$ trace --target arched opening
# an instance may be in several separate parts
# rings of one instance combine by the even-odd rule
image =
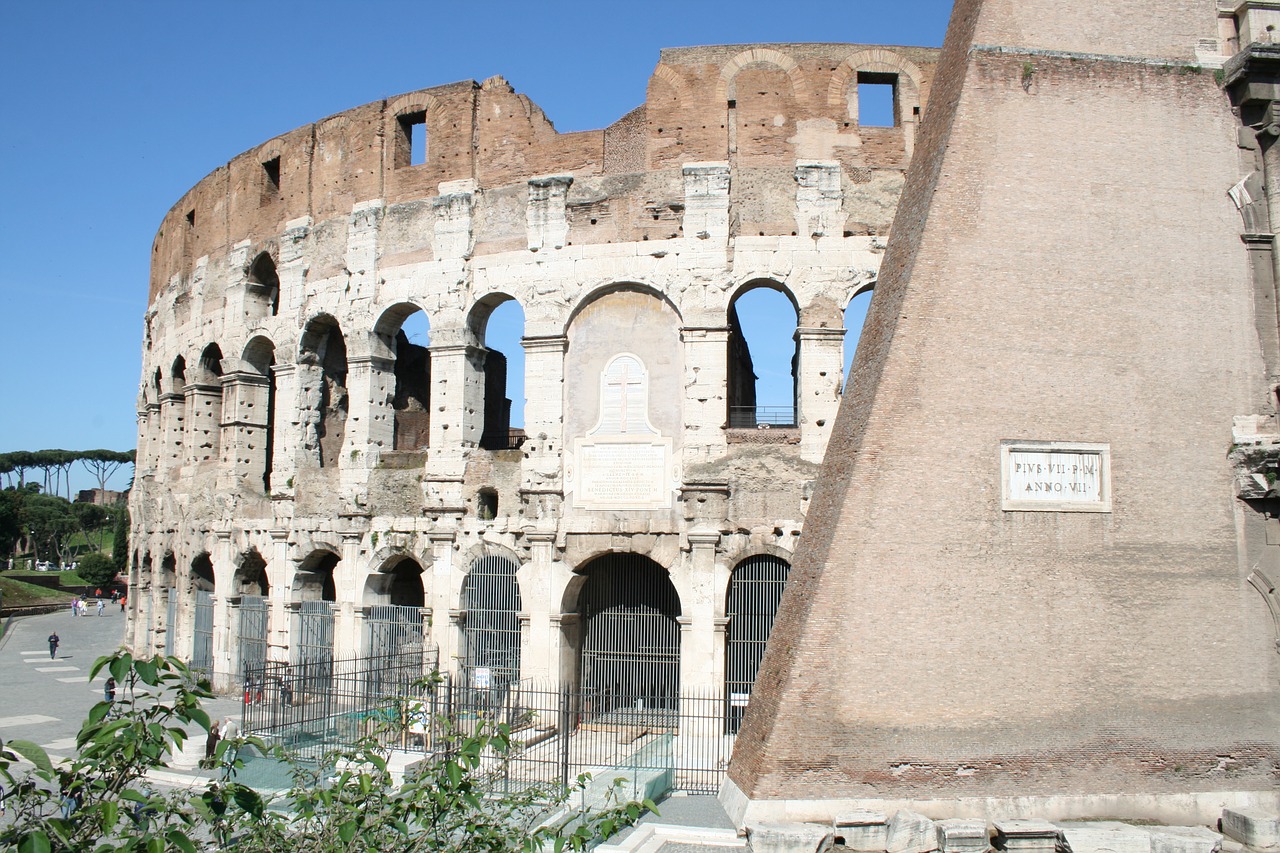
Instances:
[[[223,404],[222,373],[222,353],[217,344],[210,344],[201,352],[195,377],[188,390],[191,406],[190,416],[192,420],[190,432],[194,445],[194,462],[204,462],[217,459],[219,454]]]
[[[308,665],[323,661],[331,661],[334,657],[334,606],[336,602],[336,587],[334,572],[340,561],[339,555],[326,551],[317,551],[303,561],[295,577],[294,586],[294,620],[292,642],[294,663]]]
[[[425,643],[426,624],[423,610],[426,602],[423,567],[411,557],[401,557],[390,562],[366,581],[366,598],[371,602],[366,619],[368,656],[375,658],[388,658],[408,654],[421,654]]]
[[[160,587],[164,600],[164,654],[169,657],[175,654],[177,627],[178,594],[176,576],[176,556],[170,551],[162,559],[160,571]]]
[[[236,668],[243,676],[249,667],[259,667],[265,664],[269,621],[269,607],[267,599],[269,587],[265,561],[256,550],[250,550],[242,558],[234,576],[233,585],[239,601],[238,658]]]
[[[632,720],[638,716],[651,724],[674,725],[680,679],[680,607],[679,598],[666,569],[645,556],[628,552],[599,556],[582,569],[587,578],[580,592],[578,606],[582,628],[579,674],[584,720],[603,722]]]
[[[303,336],[299,361],[299,378],[304,397],[302,404],[304,450],[314,453],[320,467],[337,467],[344,439],[349,403],[346,381],[348,367],[345,340],[337,321],[327,315],[312,320]]]
[[[843,379],[841,387],[841,395],[848,386],[849,380],[852,375],[852,365],[873,296],[873,289],[867,289],[855,295],[846,308],[844,314],[844,326],[847,331],[844,341],[843,364]]]
[[[462,643],[463,672],[466,684],[474,689],[503,688],[519,680],[521,647],[521,598],[516,574],[519,567],[515,561],[503,555],[487,555],[475,559],[471,564],[462,589],[463,630]]]
[[[795,117],[798,113],[794,88],[788,71],[772,62],[751,62],[740,69],[730,83],[727,92],[731,153],[736,153],[736,163],[747,165],[784,156],[791,146],[788,140],[795,136]]]
[[[727,373],[728,427],[736,428],[794,427],[796,423],[796,372],[799,356],[799,345],[797,336],[798,312],[789,294],[776,282],[760,281],[749,285],[731,301],[728,311],[728,356]]]
[[[494,294],[480,301],[473,310],[470,323],[477,340],[482,342],[484,356],[483,373],[484,402],[483,407],[484,420],[480,441],[481,448],[494,450],[518,448],[524,439],[524,354],[522,342],[524,331],[524,312],[516,300],[501,294]]]
[[[396,450],[415,451],[429,447],[431,366],[430,359],[430,323],[426,313],[410,303],[403,303],[388,310],[379,320],[374,330],[384,357],[393,358],[394,389],[391,402],[392,414],[392,447]]]
[[[186,370],[185,359],[181,356],[177,356],[171,366],[167,393],[161,397],[168,462],[170,466],[175,467],[182,465],[184,460],[184,433],[186,421]]]
[[[737,733],[754,685],[762,657],[771,632],[791,565],[782,558],[770,555],[755,555],[742,560],[733,570],[728,588],[726,607],[726,655],[725,659],[726,733]]]
[[[259,309],[254,312],[258,318],[268,315],[275,316],[279,313],[280,284],[275,263],[269,253],[263,251],[255,258],[248,275],[248,291],[253,303]]]
[[[191,592],[194,598],[194,614],[193,645],[191,667],[208,675],[212,672],[213,660],[213,597],[215,589],[215,576],[210,556],[205,552],[192,559],[190,576]]]
[[[252,369],[260,382],[265,383],[265,419],[260,414],[257,419],[266,423],[253,423],[246,427],[245,446],[245,458],[251,474],[254,467],[260,467],[264,495],[271,491],[271,474],[274,466],[275,432],[277,401],[277,392],[275,370],[275,348],[271,341],[263,337],[254,337],[245,348],[243,359]],[[251,451],[261,447],[261,457]]]

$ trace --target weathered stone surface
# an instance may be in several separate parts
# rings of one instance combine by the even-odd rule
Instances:
[[[943,853],[983,853],[990,849],[990,835],[985,821],[974,819],[946,819],[936,822],[936,829],[938,848]]]
[[[1065,823],[1059,824],[1070,853],[1151,853],[1151,833],[1147,830],[1118,822],[1102,821],[1092,822]]]
[[[1151,853],[1220,853],[1222,846],[1222,835],[1205,827],[1187,826],[1160,826],[1150,828],[1151,840]]]
[[[808,823],[762,823],[746,827],[750,849],[755,853],[823,853],[831,848],[833,836],[830,828]]]
[[[882,812],[865,810],[842,813],[833,819],[833,832],[836,837],[843,838],[843,844],[846,849],[868,853],[880,853],[887,849],[888,837],[888,816]]]
[[[1011,853],[1054,853],[1061,836],[1059,828],[1046,820],[997,820],[994,825],[996,831],[995,848]]]
[[[1229,837],[1257,850],[1273,850],[1280,849],[1280,816],[1257,809],[1224,809],[1221,820],[1221,831]]]
[[[889,825],[886,849],[891,853],[927,853],[938,849],[938,836],[934,822],[925,816],[901,809],[892,818]]]

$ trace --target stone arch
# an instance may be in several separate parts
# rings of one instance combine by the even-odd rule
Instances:
[[[411,301],[403,301],[386,308],[378,318],[370,335],[375,383],[383,383],[387,386],[384,393],[376,394],[371,415],[371,443],[388,445],[395,450],[419,450],[429,447],[431,405],[430,315],[421,306]],[[404,329],[405,323],[420,312],[427,328],[427,340],[417,343],[411,341]],[[388,397],[390,411],[377,401]]]
[[[177,355],[172,363],[169,377],[170,381],[169,392],[179,394],[183,393],[187,383],[186,370],[187,372],[185,356]]]
[[[466,323],[469,334],[484,356],[479,379],[484,391],[482,407],[483,421],[479,443],[482,448],[494,450],[519,448],[524,432],[513,433],[513,424],[523,427],[524,393],[523,373],[524,355],[521,345],[525,326],[525,312],[518,299],[506,293],[496,291],[484,295],[474,303],[467,316]],[[496,337],[490,323],[496,314],[501,315],[502,325]],[[519,315],[518,329],[512,334],[515,318],[511,313],[514,309]]]
[[[682,312],[677,304],[661,289],[647,283],[635,281],[613,281],[596,286],[586,291],[569,313],[562,330],[562,334],[568,334],[580,314],[601,299],[617,293],[632,292],[649,295],[662,302],[683,322]]]
[[[520,679],[523,632],[523,599],[519,582],[520,559],[509,549],[493,543],[482,543],[469,550],[466,568],[457,599],[460,618],[460,654],[466,684],[476,687],[503,687]]]
[[[798,373],[800,346],[798,334],[800,309],[796,296],[784,283],[772,278],[755,278],[742,283],[733,292],[728,304],[726,322],[729,330],[727,348],[726,422],[730,428],[790,427],[797,425]],[[780,378],[784,372],[779,363],[786,346],[784,340],[788,332],[792,340],[790,357],[784,369],[790,376],[789,389]],[[788,303],[794,311],[794,322],[787,323],[779,316],[778,305]],[[786,300],[752,297],[756,291],[774,291]],[[763,361],[759,358],[763,354],[769,356]],[[761,377],[759,370],[768,371]],[[739,304],[745,296],[748,302]],[[756,355],[751,353],[755,343]]]
[[[252,319],[278,315],[280,296],[280,283],[275,259],[270,251],[265,250],[258,253],[250,264],[246,274],[247,292],[253,309],[250,313]]]
[[[391,148],[389,160],[395,169],[416,165],[412,160],[412,151],[414,147],[414,132],[424,133],[423,148],[426,153],[425,163],[431,160],[430,135],[430,122],[438,111],[438,102],[435,97],[423,92],[404,95],[388,104],[385,112],[386,120],[385,135]]]
[[[747,699],[752,692],[764,650],[770,635],[791,567],[790,559],[767,553],[755,553],[743,557],[734,564],[725,594],[725,695],[729,699],[725,712],[726,731],[735,734],[740,726]]]
[[[337,598],[335,571],[342,558],[337,551],[324,548],[317,548],[297,563],[291,583],[292,597],[294,601],[319,601],[336,602]]]
[[[685,157],[684,143],[688,137],[703,131],[683,127],[687,118],[698,118],[687,112],[693,101],[687,81],[671,67],[659,63],[652,74],[647,88],[645,104],[645,118],[649,143],[649,168],[653,169],[680,164]],[[702,116],[702,120],[715,120],[714,116]]]
[[[249,547],[239,557],[233,577],[234,595],[254,595],[265,597],[269,594],[270,586],[267,570],[267,564],[256,547]]]
[[[338,322],[331,314],[319,314],[307,323],[299,344],[298,381],[301,398],[299,413],[303,424],[302,449],[313,457],[321,467],[337,467],[345,435],[346,421],[350,404],[346,384],[348,365],[346,342]]]
[[[736,96],[734,82],[740,71],[751,65],[765,65],[774,67],[786,74],[791,82],[793,97],[806,90],[804,71],[790,56],[772,48],[762,47],[755,47],[737,54],[722,66],[716,94],[718,102],[723,103]]]
[[[903,100],[901,112],[904,118],[912,114],[912,108],[919,106],[920,87],[924,77],[920,68],[908,59],[883,48],[872,48],[850,54],[838,65],[829,78],[827,97],[828,106],[834,110],[845,109],[849,118],[857,120],[856,88],[849,94],[859,72],[868,72],[898,75]]]

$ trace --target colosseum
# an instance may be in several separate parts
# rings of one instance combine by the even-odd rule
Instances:
[[[533,678],[598,690],[630,683],[660,706],[685,689],[730,696],[739,716],[749,694],[844,386],[845,306],[872,288],[938,55],[934,49],[833,44],[776,44],[663,50],[642,104],[603,130],[564,133],[501,77],[429,88],[348,110],[245,151],[198,183],[167,213],[155,238],[144,344],[133,518],[129,645],[179,655],[230,687],[255,663],[372,658],[410,640],[437,650],[441,667],[478,686]],[[757,400],[755,368],[735,310],[741,297],[761,287],[785,295],[795,314],[775,318],[793,339],[790,400]],[[500,310],[522,318],[523,399],[509,399],[506,353],[493,341],[489,320]],[[892,119],[860,124],[859,91],[891,94]]]

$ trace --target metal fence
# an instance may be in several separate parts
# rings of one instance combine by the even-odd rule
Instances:
[[[752,428],[793,427],[797,426],[795,406],[729,406],[728,428]]]
[[[531,680],[477,688],[461,677],[424,678],[434,664],[433,659],[411,654],[376,660],[333,661],[323,672],[297,665],[267,663],[249,668],[244,710],[244,730],[286,747],[302,758],[312,758],[368,735],[391,747],[433,754],[449,750],[457,738],[502,724],[509,725],[514,745],[508,756],[486,755],[485,768],[499,789],[522,790],[535,786],[565,789],[586,772],[593,780],[581,796],[596,801],[622,777],[625,796],[657,798],[671,791],[711,794],[720,790],[736,736],[725,729],[726,697],[719,690],[703,694],[686,691],[655,708],[647,691],[590,690]]]
[[[203,672],[211,671],[213,663],[213,592],[198,589],[195,594],[194,633],[193,650],[191,664],[193,669]]]

